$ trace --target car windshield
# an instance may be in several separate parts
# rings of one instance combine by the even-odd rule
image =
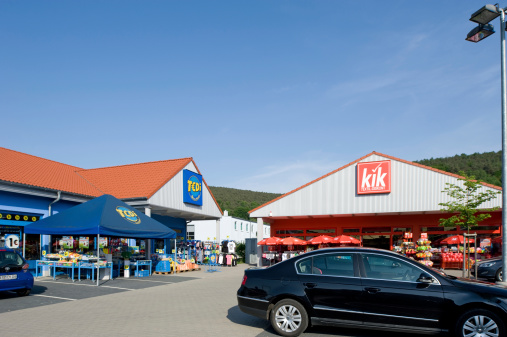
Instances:
[[[0,251],[0,268],[3,268],[7,266],[19,266],[23,265],[24,262],[20,255],[15,252],[11,251]]]

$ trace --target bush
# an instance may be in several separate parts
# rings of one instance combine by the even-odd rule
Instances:
[[[243,243],[238,243],[236,246],[236,247],[235,251],[238,256],[238,263],[240,263],[240,261],[244,262],[245,260],[245,244]]]

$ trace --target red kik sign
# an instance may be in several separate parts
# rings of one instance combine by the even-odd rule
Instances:
[[[357,194],[391,193],[391,161],[378,161],[374,162],[362,162],[357,164]]]

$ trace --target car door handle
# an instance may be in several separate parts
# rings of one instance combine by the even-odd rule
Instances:
[[[303,285],[307,288],[311,288],[309,289],[313,288],[317,286],[317,283],[303,283]]]
[[[368,288],[370,287],[364,289],[370,294],[375,294],[381,290],[378,288]]]

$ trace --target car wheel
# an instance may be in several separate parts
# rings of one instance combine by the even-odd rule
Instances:
[[[308,316],[305,309],[302,304],[294,300],[288,299],[278,301],[271,311],[270,319],[272,326],[277,333],[283,336],[297,336],[306,330],[308,323]]]
[[[20,296],[26,296],[30,294],[31,290],[32,289],[22,289],[24,290],[19,290],[15,292]]]
[[[495,280],[501,282],[502,280],[502,268],[499,268],[497,272],[496,273]]]
[[[497,315],[490,311],[481,309],[474,309],[463,314],[458,320],[456,328],[456,336],[460,337],[469,336],[479,336],[498,337],[505,336],[505,327],[503,322]]]

